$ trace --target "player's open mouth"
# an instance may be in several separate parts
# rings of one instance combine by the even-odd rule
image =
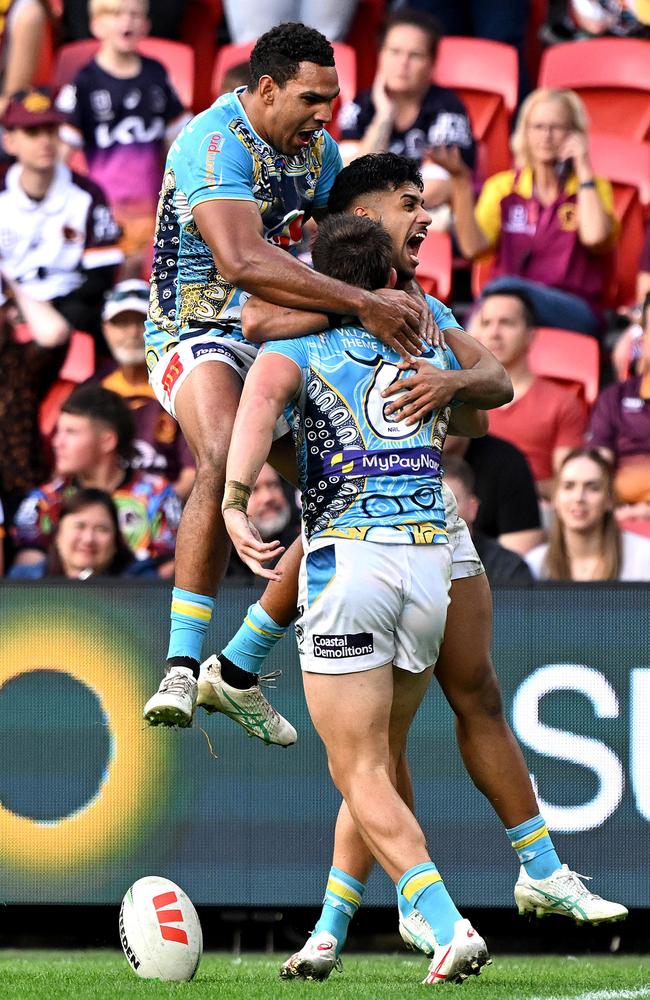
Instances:
[[[426,235],[426,232],[419,232],[412,235],[407,241],[406,246],[411,262],[417,266],[419,259],[419,253],[421,245]]]
[[[297,137],[299,144],[304,146],[308,145],[314,135],[316,130],[302,130],[297,133]]]

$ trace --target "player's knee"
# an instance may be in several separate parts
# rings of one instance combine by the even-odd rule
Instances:
[[[198,451],[196,457],[196,481],[202,486],[214,487],[215,490],[223,489],[227,457],[227,448],[218,441],[204,443]]]

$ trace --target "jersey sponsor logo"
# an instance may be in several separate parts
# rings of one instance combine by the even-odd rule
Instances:
[[[244,368],[244,364],[241,360],[235,353],[225,346],[216,342],[205,342],[207,343],[191,344],[191,350],[194,358],[197,359],[203,356],[211,354],[218,354],[228,358],[234,362],[240,368]]]
[[[313,652],[315,657],[336,659],[369,655],[374,652],[374,637],[372,633],[363,632],[354,634],[313,635]]]
[[[439,476],[441,471],[439,451],[432,449],[412,448],[398,450],[376,449],[367,450],[357,449],[348,449],[323,454],[323,475],[383,476]]]
[[[207,151],[205,165],[206,176],[205,179],[207,183],[215,182],[215,166],[216,156],[221,152],[223,143],[223,135],[219,132],[215,132],[211,136]]]
[[[175,352],[169,362],[165,370],[161,379],[162,386],[167,395],[171,398],[171,393],[176,382],[183,371],[183,365],[177,352]]]
[[[288,249],[292,246],[296,245],[301,242],[303,231],[304,211],[294,210],[286,215],[280,224],[276,231],[269,233],[268,238],[269,242],[284,249]]]
[[[142,118],[136,115],[130,115],[115,124],[112,128],[106,123],[99,124],[95,130],[95,141],[98,149],[106,149],[116,144],[120,145],[145,144],[157,141],[164,137],[165,125],[162,117],[156,117],[152,119],[151,123],[148,127]]]

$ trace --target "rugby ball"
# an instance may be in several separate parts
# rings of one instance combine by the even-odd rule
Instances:
[[[148,876],[140,879],[131,886],[125,895],[120,908],[119,933],[125,956],[133,971],[142,978],[169,981],[190,981],[195,974],[202,954],[202,932],[198,916],[192,903],[184,891],[170,880],[159,876]]]

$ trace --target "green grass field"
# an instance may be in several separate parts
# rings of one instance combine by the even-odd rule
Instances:
[[[238,960],[222,954],[205,954],[194,982],[187,984],[166,984],[138,979],[130,970],[120,952],[82,952],[0,951],[0,997],[15,1000],[94,998],[101,1000],[120,1000],[124,997],[186,997],[190,1000],[268,1000],[335,997],[344,1000],[391,1000],[436,989],[455,994],[462,989],[460,1000],[480,997],[489,1000],[632,1000],[650,996],[650,957],[498,957],[480,976],[460,986],[423,987],[419,983],[426,970],[426,961],[405,955],[383,956],[350,956],[344,960],[344,975],[333,973],[326,983],[283,982],[278,979],[278,967],[285,956],[248,955]]]

